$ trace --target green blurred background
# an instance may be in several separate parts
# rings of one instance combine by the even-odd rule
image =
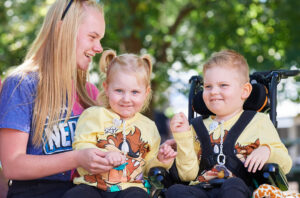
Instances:
[[[262,71],[276,69],[294,69],[299,68],[300,58],[300,27],[299,23],[300,15],[300,0],[233,0],[229,1],[221,0],[100,0],[104,7],[106,22],[106,33],[102,42],[104,49],[114,48],[118,53],[131,52],[140,54],[149,53],[154,57],[154,72],[152,84],[154,92],[153,107],[163,110],[168,104],[168,94],[164,94],[173,83],[169,77],[172,72],[183,72],[187,75],[191,74],[200,73],[202,64],[212,52],[227,48],[236,50],[246,57],[252,71]],[[5,0],[0,2],[0,73],[3,78],[10,67],[21,63],[28,48],[37,33],[49,6],[55,0]],[[94,66],[91,72],[98,71],[97,63],[100,55],[94,59]],[[185,85],[178,90],[186,94],[188,87],[186,82],[181,82]],[[289,98],[295,101],[300,101],[300,95]]]
[[[187,80],[191,75],[201,74],[202,64],[213,52],[227,48],[236,50],[246,57],[252,72],[279,69],[299,69],[300,57],[300,0],[294,0],[168,0],[100,0],[104,7],[106,22],[106,33],[102,43],[104,49],[115,49],[118,54],[128,52],[141,54],[148,53],[152,55],[154,61],[152,86],[154,94],[151,110],[148,114],[152,115],[154,109],[166,113],[170,104],[170,90],[172,89],[186,96],[189,88]],[[10,68],[21,63],[27,50],[37,33],[49,6],[55,0],[1,0],[0,5],[0,74],[3,81]],[[292,82],[297,88],[293,90],[294,94],[286,94],[285,89],[285,83],[280,85],[279,92],[283,93],[283,100],[287,99],[298,104],[300,100],[300,91],[299,86],[300,76],[293,78]],[[100,79],[98,67],[98,62],[101,55],[95,57],[91,70],[91,80],[98,85]],[[175,111],[171,109],[167,114],[171,115]],[[174,77],[174,74],[179,74],[179,77]],[[186,77],[180,79],[180,75]]]

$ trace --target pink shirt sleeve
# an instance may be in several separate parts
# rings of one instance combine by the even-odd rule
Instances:
[[[96,86],[88,82],[87,81],[86,88],[88,93],[90,97],[94,100],[96,100],[99,93],[99,91]],[[73,114],[74,116],[79,115],[83,112],[84,108],[80,105],[79,100],[77,93],[76,92],[75,101],[75,102],[73,106]]]

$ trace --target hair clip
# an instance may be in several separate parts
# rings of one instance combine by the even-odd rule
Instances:
[[[73,2],[73,0],[70,0],[70,1],[67,6],[62,15],[61,20],[63,20],[70,7]]]

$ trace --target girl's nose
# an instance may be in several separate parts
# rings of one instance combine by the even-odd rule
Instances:
[[[124,102],[125,101],[129,101],[130,99],[130,97],[128,93],[124,93],[122,98]]]

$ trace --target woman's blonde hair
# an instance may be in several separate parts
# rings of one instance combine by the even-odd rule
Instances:
[[[84,19],[87,12],[87,7],[95,8],[103,14],[102,7],[93,0],[74,0],[68,10],[63,20],[62,15],[69,1],[65,0],[57,0],[50,8],[45,18],[39,33],[35,40],[32,44],[25,58],[25,61],[14,71],[12,75],[20,75],[24,78],[25,75],[31,72],[37,72],[39,79],[33,114],[32,125],[35,131],[33,138],[33,144],[37,146],[44,140],[43,133],[45,123],[47,122],[46,139],[50,137],[53,126],[58,123],[60,119],[64,116],[67,107],[67,120],[70,117],[72,110],[74,95],[77,92],[81,105],[85,108],[96,104],[89,96],[86,89],[87,72],[77,68],[76,59],[76,45],[78,29]]]
[[[213,53],[206,63],[204,64],[203,69],[203,74],[210,68],[218,66],[221,67],[230,67],[236,69],[239,73],[241,78],[244,83],[249,82],[249,67],[247,62],[245,58],[240,54],[233,50],[224,50],[217,52]]]
[[[100,71],[106,74],[105,81],[108,85],[113,75],[117,72],[122,72],[126,73],[133,74],[145,83],[146,88],[149,88],[150,90],[149,94],[148,94],[143,106],[142,111],[146,110],[149,105],[152,96],[151,89],[151,79],[152,67],[152,63],[150,55],[146,54],[141,56],[138,56],[134,54],[124,54],[117,56],[115,51],[111,50],[107,50],[102,53],[100,61],[99,60]],[[99,99],[102,103],[105,108],[110,108],[107,95],[106,95],[104,90],[102,90],[99,96]]]

